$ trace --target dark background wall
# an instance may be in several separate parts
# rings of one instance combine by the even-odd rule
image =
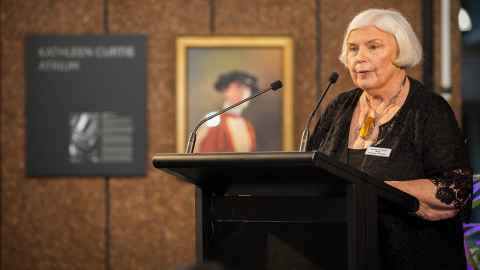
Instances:
[[[332,70],[340,71],[341,81],[327,97],[328,101],[341,91],[353,87],[343,66],[337,59],[344,31],[350,19],[361,10],[372,7],[395,8],[402,12],[411,22],[418,36],[422,39],[422,15],[429,10],[422,9],[422,0],[395,0],[391,1],[371,0],[352,1],[348,0],[159,0],[86,0],[72,1],[50,0],[1,0],[1,123],[1,155],[1,269],[170,269],[195,262],[194,188],[148,166],[147,176],[143,178],[33,178],[25,176],[25,120],[24,41],[27,34],[142,33],[148,35],[148,104],[147,109],[149,158],[158,152],[175,152],[175,146],[175,47],[175,38],[180,35],[289,35],[295,40],[295,132],[297,140],[303,123]],[[454,96],[452,104],[456,112],[460,112],[461,103],[459,93],[460,66],[454,61]],[[454,57],[460,56],[460,38],[456,27],[457,1],[453,1],[452,22]],[[434,84],[439,82],[439,41],[438,23],[434,23],[433,42],[435,47]],[[422,66],[409,71],[414,77],[422,79]],[[433,1],[433,11],[437,21],[439,16],[438,1]]]

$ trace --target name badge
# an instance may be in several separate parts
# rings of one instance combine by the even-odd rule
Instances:
[[[391,153],[392,149],[388,148],[375,147],[369,146],[371,147],[368,147],[365,153],[365,155],[369,155],[383,157],[389,157]]]

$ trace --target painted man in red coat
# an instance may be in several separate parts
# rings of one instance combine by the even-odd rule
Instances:
[[[250,152],[256,150],[256,146],[255,129],[251,122],[241,115],[243,111],[248,105],[249,101],[223,114],[208,121],[204,127],[199,130],[197,147],[196,152]],[[234,71],[220,75],[215,85],[215,89],[223,95],[224,99],[223,107],[225,108],[239,101],[252,95],[252,91],[257,91],[257,79],[253,75],[240,71]]]

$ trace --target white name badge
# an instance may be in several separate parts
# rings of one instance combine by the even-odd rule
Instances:
[[[365,153],[365,155],[379,156],[382,157],[389,157],[392,150],[393,149],[387,148],[375,147],[369,146],[371,147],[368,147]]]

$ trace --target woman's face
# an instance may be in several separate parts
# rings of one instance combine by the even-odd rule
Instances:
[[[396,72],[400,72],[400,68],[396,67],[393,63],[397,56],[398,48],[395,38],[392,34],[382,31],[373,26],[369,26],[356,29],[351,31],[347,39],[347,66],[354,84],[359,87],[365,90],[372,89],[380,89],[386,85]]]

